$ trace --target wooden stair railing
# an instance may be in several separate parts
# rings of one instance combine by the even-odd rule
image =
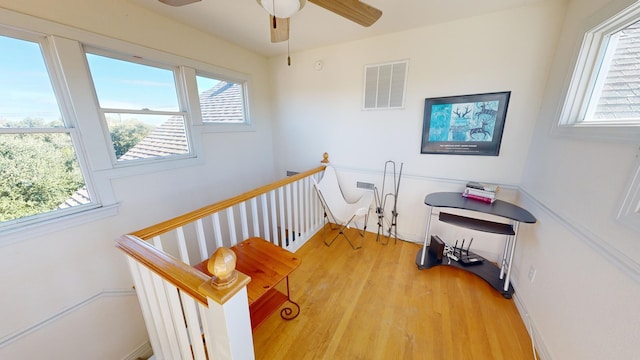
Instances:
[[[324,171],[325,165],[281,179],[275,182],[222,201],[179,216],[175,218],[168,220],[134,232],[133,235],[145,240],[193,222],[204,217],[209,216],[237,205],[283,187]]]
[[[208,359],[211,354],[217,359],[241,359],[254,358],[246,287],[251,278],[241,273],[235,282],[221,289],[211,285],[211,278],[192,266],[206,260],[218,247],[231,247],[248,237],[259,237],[294,252],[323,226],[322,213],[310,179],[318,176],[324,170],[327,157],[326,152],[322,166],[277,181],[239,195],[117,238],[116,246],[126,254],[154,353],[155,359]]]

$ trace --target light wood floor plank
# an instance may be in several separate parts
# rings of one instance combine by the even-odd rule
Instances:
[[[367,233],[363,249],[353,250],[345,240],[339,237],[331,247],[324,246],[321,232],[296,253],[302,260],[301,266],[290,276],[291,297],[301,305],[301,314],[295,320],[285,321],[276,312],[254,331],[254,346],[257,359],[496,359],[533,359],[530,339],[513,301],[505,299],[480,278],[455,268],[439,267],[420,271],[415,264],[415,258],[420,246],[412,243],[392,240],[385,246],[375,242],[375,234]]]

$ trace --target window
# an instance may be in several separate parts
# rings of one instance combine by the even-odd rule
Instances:
[[[0,57],[0,134],[0,226],[5,227],[20,222],[30,222],[71,212],[70,208],[77,208],[92,204],[92,198],[87,189],[85,180],[78,156],[75,129],[69,125],[61,111],[43,53],[44,39],[35,38],[30,40],[0,35],[0,52],[12,55]]]
[[[594,85],[584,119],[584,123],[619,123],[640,124],[640,73],[638,69],[640,65],[640,20],[610,35],[603,56],[603,60]]]
[[[242,83],[226,80],[221,80],[209,75],[197,75],[196,78],[200,108],[201,119],[203,124],[245,123],[246,119],[244,99],[244,89]]]
[[[640,10],[640,4],[636,4],[610,18],[602,21],[586,33],[567,94],[559,123],[560,132],[575,134],[595,138],[636,141],[640,133]]]
[[[204,161],[199,154],[203,151],[202,132],[254,131],[249,116],[248,98],[249,76],[209,64],[132,44],[6,10],[0,8],[0,51],[6,56],[0,57],[0,245],[25,239],[117,214],[118,200],[112,186],[112,179],[199,165]]]
[[[110,135],[110,140],[113,147],[113,156],[117,163],[182,156],[191,154],[186,125],[187,114],[180,104],[176,87],[176,69],[164,68],[91,53],[86,54],[100,110]]]

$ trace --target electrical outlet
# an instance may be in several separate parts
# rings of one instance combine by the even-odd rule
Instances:
[[[372,183],[360,182],[358,181],[356,185],[357,185],[357,188],[362,189],[373,190],[375,189],[375,185]]]
[[[533,284],[534,278],[535,280],[536,270],[535,268],[532,264],[529,268],[528,274],[528,278],[531,284],[532,282]]]

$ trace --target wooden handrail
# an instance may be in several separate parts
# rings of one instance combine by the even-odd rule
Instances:
[[[206,216],[211,215],[225,209],[286,185],[297,181],[317,173],[324,171],[326,165],[322,166],[294,175],[282,179],[261,187],[252,190],[236,196],[182,215],[177,217],[151,226],[134,232],[130,234],[141,239],[146,240],[193,222]]]
[[[180,289],[204,305],[208,304],[207,298],[210,298],[220,304],[223,304],[236,293],[248,284],[250,278],[242,273],[238,273],[238,279],[230,286],[223,289],[219,289],[209,286],[207,286],[211,279],[207,275],[193,267],[166,253],[157,249],[145,241],[137,237],[130,235],[124,235],[116,240],[116,246],[131,257]]]

